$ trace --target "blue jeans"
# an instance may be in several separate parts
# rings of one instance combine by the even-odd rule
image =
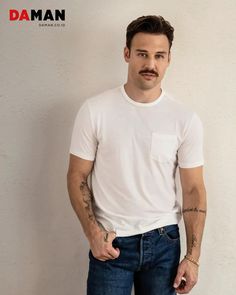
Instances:
[[[87,282],[87,295],[131,295],[132,287],[134,282],[134,287],[135,295],[176,295],[173,285],[179,263],[180,255],[180,241],[179,228],[178,224],[173,224],[146,232],[146,233],[134,235],[126,237],[117,237],[113,240],[112,245],[120,249],[120,254],[117,258],[104,261],[95,258],[89,249],[89,268]]]

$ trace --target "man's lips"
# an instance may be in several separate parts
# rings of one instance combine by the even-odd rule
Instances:
[[[158,76],[158,73],[154,72],[148,72],[140,71],[140,74],[143,75],[147,75]]]
[[[150,79],[155,77],[158,75],[151,73],[139,73],[144,77]]]

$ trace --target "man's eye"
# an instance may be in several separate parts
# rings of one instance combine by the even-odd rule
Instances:
[[[138,56],[146,57],[147,55],[144,53],[139,53]]]
[[[155,56],[159,59],[160,58],[164,58],[164,56],[162,55],[157,55]]]

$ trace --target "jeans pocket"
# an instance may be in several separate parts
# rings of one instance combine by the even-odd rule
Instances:
[[[105,262],[95,257],[92,252],[90,248],[89,253],[89,258],[90,260],[102,263],[103,263]]]
[[[119,237],[115,237],[112,242],[112,246],[115,247],[117,247],[119,244]]]
[[[179,229],[178,225],[174,226],[171,225],[171,226],[164,228],[164,235],[168,240],[173,242],[178,241],[179,241],[180,237]]]

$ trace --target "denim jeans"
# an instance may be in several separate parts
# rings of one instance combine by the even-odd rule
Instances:
[[[172,224],[140,234],[123,237],[117,237],[113,240],[112,245],[120,249],[120,254],[117,258],[104,261],[95,258],[89,249],[89,268],[87,280],[87,295],[131,295],[132,288],[134,283],[135,295],[176,295],[173,285],[179,263],[180,255],[180,241],[179,228],[178,224]]]

